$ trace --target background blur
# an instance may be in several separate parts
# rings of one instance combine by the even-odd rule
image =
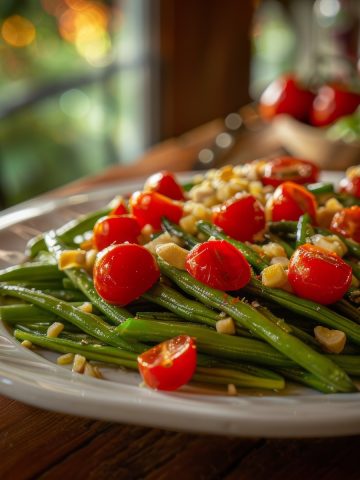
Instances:
[[[95,173],[112,164],[125,164],[131,162],[151,145],[163,139],[178,135],[216,117],[223,116],[256,98],[266,85],[281,72],[295,70],[305,77],[334,75],[345,78],[353,75],[359,53],[359,32],[360,2],[356,0],[241,0],[88,0],[0,0],[0,208],[14,204],[85,175]]]

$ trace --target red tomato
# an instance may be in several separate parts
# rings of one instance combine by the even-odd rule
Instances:
[[[109,303],[122,306],[127,304],[136,299],[150,288],[160,278],[160,272],[155,260],[151,253],[145,248],[136,244],[125,243],[111,246],[103,250],[97,257],[94,267],[94,285],[98,294]]]
[[[352,269],[336,254],[325,250],[319,247],[308,244],[305,244],[296,249],[290,260],[288,271],[288,279],[291,286],[295,293],[300,297],[308,299],[325,305],[333,303],[341,299],[350,286],[352,278]]]
[[[311,123],[315,126],[322,127],[330,124],[339,118],[343,116],[352,114],[360,104],[360,94],[348,90],[346,86],[333,84],[334,85],[323,85],[319,90],[314,100],[310,114]]]
[[[219,206],[214,208],[212,219],[213,223],[223,229],[226,234],[240,241],[253,241],[255,235],[265,228],[265,216],[264,209],[260,202],[253,196],[249,194],[239,194]]]
[[[116,206],[115,204],[112,210],[109,214],[110,215],[123,215],[128,213],[128,210],[125,202],[123,198],[121,196],[120,198],[115,200],[117,200]]]
[[[360,242],[360,206],[354,206],[347,208],[345,208],[336,213],[335,214],[331,222],[330,229],[335,233],[337,233],[354,240],[357,242]]]
[[[167,171],[163,171],[155,174],[149,177],[146,181],[144,187],[144,191],[154,191],[161,194],[174,200],[184,200],[184,193],[182,188],[177,182],[173,174]]]
[[[99,219],[96,223],[93,230],[93,241],[94,245],[99,251],[113,244],[126,243],[124,242],[138,243],[138,237],[141,232],[140,225],[134,216],[130,215],[121,215],[119,216],[110,216]]]
[[[197,245],[187,255],[185,266],[189,274],[199,281],[213,288],[225,291],[237,290],[242,288],[249,282],[251,274],[251,270],[247,261],[243,255],[238,249],[228,242],[223,240],[214,240],[205,242]]]
[[[279,114],[287,114],[301,121],[306,121],[313,101],[314,96],[313,93],[303,88],[292,75],[283,75],[272,82],[261,95],[259,103],[259,112],[262,118],[266,120],[270,120]]]
[[[309,161],[297,158],[285,156],[276,158],[267,162],[264,167],[264,171],[261,180],[264,185],[271,185],[276,187],[285,181],[289,181],[290,180],[296,183],[301,184],[312,183],[318,181],[319,175],[319,169],[316,165]]]
[[[180,335],[155,346],[143,353],[138,358],[138,365],[140,373],[146,385],[154,389],[171,391],[177,389],[190,381],[195,371],[196,365],[196,346],[194,341],[191,337],[184,335]]]
[[[304,187],[293,182],[284,182],[276,188],[273,195],[268,204],[268,206],[271,216],[271,220],[274,221],[288,220],[297,221],[302,214],[308,213],[315,223],[316,217],[316,211],[317,203],[314,195],[308,191]]]
[[[148,224],[152,225],[154,229],[159,230],[161,229],[161,220],[164,216],[174,223],[178,223],[183,214],[183,210],[181,205],[167,197],[156,192],[141,192],[137,191],[131,196],[129,204],[131,213],[136,216],[141,226]]]
[[[347,177],[342,179],[339,186],[341,192],[360,198],[360,176],[355,176],[353,177]]]

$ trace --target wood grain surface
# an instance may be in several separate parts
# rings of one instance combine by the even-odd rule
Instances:
[[[1,480],[44,479],[89,479],[156,480],[175,479],[198,480],[202,479],[251,480],[269,479],[316,480],[359,480],[358,453],[360,449],[360,436],[339,438],[300,440],[285,439],[281,440],[245,439],[225,436],[197,435],[92,420],[40,410],[0,396],[0,476]]]

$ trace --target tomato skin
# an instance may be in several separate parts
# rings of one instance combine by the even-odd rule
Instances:
[[[319,247],[308,244],[305,244],[296,249],[290,260],[288,272],[288,279],[291,286],[295,293],[300,297],[325,305],[333,303],[341,299],[350,286],[352,278],[352,269],[336,254],[325,250]]]
[[[221,205],[213,209],[212,222],[219,227],[228,235],[235,239],[243,242],[248,241],[253,242],[254,236],[265,228],[265,214],[264,209],[260,202],[252,195],[248,194],[238,194]]]
[[[142,192],[138,191],[131,196],[129,204],[131,213],[137,218],[142,228],[145,224],[150,224],[156,230],[161,230],[161,220],[164,216],[174,223],[178,223],[183,214],[182,206],[169,198],[156,192]]]
[[[116,215],[123,215],[128,214],[128,210],[124,200],[122,199],[118,201],[118,203],[114,207],[109,214],[109,216]]]
[[[284,182],[278,186],[268,204],[269,210],[271,214],[271,220],[274,221],[288,220],[293,221],[297,221],[301,215],[307,212],[315,223],[316,219],[316,210],[317,204],[315,196],[309,192],[304,187],[293,182]]]
[[[100,251],[113,244],[118,244],[127,242],[132,243],[138,243],[138,237],[141,232],[140,226],[135,217],[131,215],[124,215],[116,216],[112,215],[99,219],[94,226],[93,231],[93,243],[96,249]]]
[[[303,88],[295,78],[293,75],[283,75],[276,79],[265,89],[260,98],[259,105],[259,112],[261,117],[265,120],[270,120],[279,114],[287,114],[301,121],[308,121],[308,111],[309,113],[313,101],[314,95],[313,93]]]
[[[330,84],[328,85],[323,85],[319,90],[315,98],[314,99],[310,114],[310,120],[312,125],[319,127],[326,126],[332,123],[339,118],[343,116],[352,114],[360,104],[360,94],[348,90],[346,86],[335,84]]]
[[[360,206],[353,206],[351,207],[342,209],[333,216],[330,226],[330,230],[336,234],[340,234],[345,237],[350,238],[356,241],[356,242],[360,242]]]
[[[228,242],[224,240],[214,240],[205,242],[197,245],[188,253],[185,264],[185,267],[189,274],[199,281],[213,288],[225,291],[229,291],[241,289],[249,282],[251,275],[251,270],[249,265],[242,253],[238,249]]]
[[[103,299],[112,304],[123,306],[136,299],[150,288],[160,278],[160,272],[155,260],[151,253],[145,248],[136,244],[125,243],[123,244],[113,245],[101,251],[96,260],[94,267],[94,285],[97,292]]]
[[[307,160],[286,156],[276,158],[267,162],[264,167],[264,171],[261,180],[264,185],[269,185],[276,187],[285,181],[292,181],[298,184],[313,183],[318,181],[319,177],[319,168],[311,162]]]
[[[190,337],[185,335],[181,335],[156,345],[138,357],[138,365],[140,373],[146,385],[154,389],[169,391],[175,390],[189,382],[195,372],[197,355],[195,341]]]
[[[360,178],[359,176],[355,176],[350,178],[349,177],[343,178],[340,182],[339,186],[340,192],[348,194],[358,198],[360,198]]]
[[[146,181],[144,187],[144,191],[154,191],[174,200],[184,201],[184,192],[182,188],[177,182],[174,176],[171,172],[165,171],[161,171],[150,176]]]

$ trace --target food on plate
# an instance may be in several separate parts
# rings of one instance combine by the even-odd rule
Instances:
[[[317,168],[307,161],[282,157],[268,161],[260,160],[241,166],[227,166],[194,176],[187,192],[170,172],[161,172],[146,182],[143,190],[133,193],[127,201],[121,198],[111,204],[33,239],[27,245],[28,262],[0,271],[0,297],[7,299],[0,308],[0,318],[12,331],[15,338],[28,348],[45,348],[59,353],[58,364],[72,366],[74,372],[100,378],[103,364],[138,370],[148,388],[171,391],[190,383],[212,385],[231,391],[241,388],[280,390],[285,388],[287,381],[300,383],[324,393],[352,392],[357,390],[355,378],[360,376],[360,285],[359,202],[355,191],[319,181]],[[359,169],[347,171],[347,179],[354,180]]]

